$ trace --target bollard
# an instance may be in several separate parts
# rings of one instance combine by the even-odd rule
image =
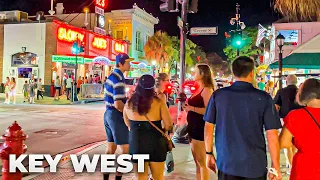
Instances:
[[[2,179],[5,180],[22,180],[22,173],[18,171],[14,173],[10,173],[9,170],[9,156],[10,154],[14,154],[18,157],[22,154],[26,152],[27,148],[23,141],[27,139],[27,135],[25,135],[23,129],[18,125],[16,121],[10,126],[9,126],[5,133],[1,138],[4,139],[4,143],[0,145],[0,157],[2,161],[3,166],[2,169]]]

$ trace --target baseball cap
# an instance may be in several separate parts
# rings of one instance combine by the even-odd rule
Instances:
[[[141,76],[139,80],[138,85],[144,89],[147,90],[153,89],[155,85],[155,80],[153,76],[149,75],[146,74],[146,75]]]
[[[124,63],[130,61],[134,60],[134,58],[130,58],[127,54],[123,53],[119,53],[116,57],[116,64],[117,66],[120,62],[123,66]]]

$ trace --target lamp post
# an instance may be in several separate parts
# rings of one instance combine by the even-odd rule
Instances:
[[[282,77],[282,65],[283,55],[282,50],[284,43],[285,37],[281,34],[279,34],[276,38],[277,44],[279,48],[279,62],[278,60],[279,68],[279,88],[280,90],[283,86]]]

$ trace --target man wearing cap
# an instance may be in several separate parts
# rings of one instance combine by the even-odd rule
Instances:
[[[116,56],[116,67],[106,81],[105,86],[105,96],[106,110],[104,116],[104,121],[107,137],[107,154],[115,154],[116,150],[118,154],[126,154],[129,152],[128,137],[129,132],[127,127],[124,122],[123,115],[123,109],[126,102],[125,85],[125,78],[123,73],[130,70],[130,62],[134,59],[125,54],[126,53],[121,53]],[[116,180],[121,179],[122,176],[119,174],[116,175]],[[109,179],[109,174],[104,174],[104,179]]]

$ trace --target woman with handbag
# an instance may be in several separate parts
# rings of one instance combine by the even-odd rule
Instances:
[[[294,155],[290,177],[290,180],[312,180],[319,179],[320,175],[320,146],[319,142],[320,138],[320,80],[314,79],[307,79],[299,89],[296,98],[297,102],[301,105],[306,107],[299,109],[291,111],[284,119],[284,126],[280,136],[280,148],[286,148],[291,147],[294,145],[299,151]]]
[[[154,87],[155,81],[151,75],[143,75],[139,80],[139,82],[132,96],[127,103],[124,108],[123,114],[124,120],[130,131],[129,134],[129,150],[130,154],[149,154],[149,160],[146,161],[144,166],[145,168],[144,173],[138,173],[136,164],[135,167],[137,179],[142,180],[148,180],[148,169],[150,166],[152,177],[156,180],[164,180],[164,165],[166,158],[167,152],[172,149],[172,140],[164,133],[172,128],[172,122],[167,105],[160,99],[156,95]],[[137,163],[138,162],[134,161],[132,162]]]

